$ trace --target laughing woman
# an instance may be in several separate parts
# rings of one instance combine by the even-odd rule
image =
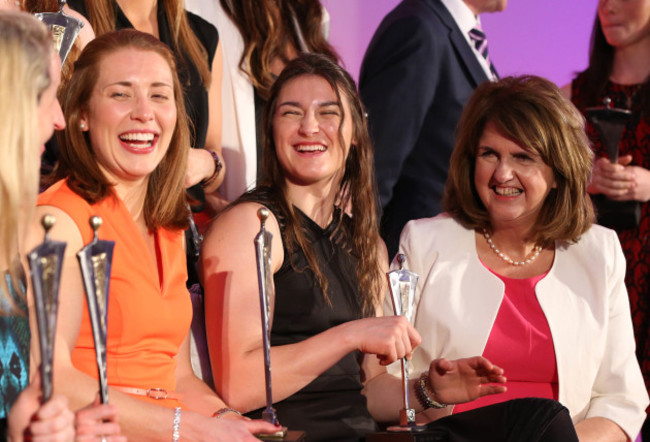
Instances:
[[[111,403],[118,407],[123,430],[130,440],[254,440],[251,431],[274,431],[275,427],[261,422],[212,419],[211,415],[225,406],[224,402],[192,374],[189,359],[188,336],[192,310],[185,282],[187,278],[183,248],[183,229],[189,219],[184,197],[184,178],[189,146],[189,136],[180,84],[173,55],[167,46],[151,35],[132,30],[103,34],[88,44],[77,61],[64,104],[67,127],[57,174],[60,180],[39,196],[37,213],[52,213],[58,220],[51,237],[68,242],[62,276],[60,310],[55,349],[55,389],[66,394],[73,405],[82,404],[92,398],[97,385],[93,339],[80,273],[75,253],[93,237],[88,221],[90,215],[100,215],[104,221],[98,237],[116,242],[110,284],[107,327],[107,371]]]

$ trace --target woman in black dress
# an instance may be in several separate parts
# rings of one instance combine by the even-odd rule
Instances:
[[[236,201],[218,217],[205,238],[200,264],[206,295],[206,326],[216,389],[229,405],[257,417],[265,403],[262,338],[253,238],[259,230],[258,208],[265,207],[272,212],[265,225],[272,234],[271,265],[275,295],[271,302],[272,323],[271,344],[274,403],[281,424],[295,430],[306,430],[308,440],[358,440],[375,430],[375,420],[396,421],[401,403],[401,380],[386,373],[384,365],[411,354],[421,337],[402,316],[377,317],[383,301],[387,255],[377,229],[372,153],[364,113],[352,79],[343,69],[322,55],[303,54],[288,64],[273,86],[264,115],[265,148],[262,184]],[[502,386],[491,384],[504,382],[503,371],[481,356],[453,361],[442,359],[431,362],[429,399],[441,403],[454,403],[504,391]],[[502,421],[491,417],[482,420],[489,426]],[[448,414],[448,406],[439,409],[440,417]],[[424,410],[424,404],[417,404],[416,411]]]

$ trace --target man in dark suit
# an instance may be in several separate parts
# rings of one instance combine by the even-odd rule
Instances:
[[[504,10],[508,0],[404,0],[386,16],[375,33],[365,55],[360,74],[360,93],[369,115],[370,130],[375,146],[375,167],[383,213],[381,231],[391,257],[396,253],[401,230],[409,220],[434,216],[442,211],[441,203],[450,158],[454,143],[454,131],[464,106],[474,89],[483,81],[496,78],[496,71],[469,35],[469,30],[480,25],[477,14]]]

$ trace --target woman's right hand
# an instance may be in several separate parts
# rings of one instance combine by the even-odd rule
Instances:
[[[413,351],[421,341],[421,337],[415,328],[402,316],[384,316],[360,319],[343,324],[342,328],[345,338],[350,339],[355,347],[362,352],[377,355],[381,365],[387,365],[399,359],[404,358],[410,359]]]
[[[51,441],[72,441],[74,437],[74,414],[69,410],[67,398],[59,394],[54,394],[46,404],[40,404],[41,390],[41,383],[40,372],[37,372],[35,378],[21,393],[11,409],[8,418],[8,440],[12,442],[22,442],[26,434],[31,436],[29,440],[36,441],[44,440]]]

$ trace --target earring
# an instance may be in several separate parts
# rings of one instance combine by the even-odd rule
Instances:
[[[80,128],[81,130],[85,130],[86,128],[86,127],[85,123],[81,122],[83,123],[80,123]]]

